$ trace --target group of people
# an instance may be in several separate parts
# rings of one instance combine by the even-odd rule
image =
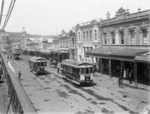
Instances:
[[[3,78],[3,74],[2,63],[0,61],[0,81],[4,80],[1,78]]]
[[[120,87],[123,83],[122,83],[124,79],[129,79],[129,84],[132,84],[132,81],[134,77],[134,73],[132,69],[131,70],[129,69],[124,69],[120,76],[119,75],[118,82]]]

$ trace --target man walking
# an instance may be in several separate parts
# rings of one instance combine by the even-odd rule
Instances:
[[[129,73],[129,83],[132,84],[133,71],[132,69]]]
[[[18,79],[21,80],[21,72],[19,70],[18,75]]]

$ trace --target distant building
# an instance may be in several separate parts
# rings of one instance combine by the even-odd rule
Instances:
[[[69,49],[69,58],[72,59],[77,59],[77,40],[76,33],[75,29],[73,29],[69,31],[69,40],[70,44]]]
[[[78,56],[78,60],[93,62],[95,62],[95,58],[87,57],[86,58],[85,52],[92,49],[99,48],[100,44],[99,28],[99,21],[94,19],[94,20],[80,24],[76,25],[76,29],[77,41],[77,46],[78,50],[77,54]]]
[[[108,11],[106,15],[107,19],[103,20],[101,20],[99,24],[100,36],[100,40],[102,44],[99,49],[95,49],[86,52],[86,56],[91,57],[95,57],[96,59],[97,71],[105,74],[109,74],[111,76],[118,76],[123,75],[123,71],[126,70],[130,71],[133,70],[134,72],[134,81],[136,86],[137,86],[137,82],[141,82],[149,84],[150,74],[150,31],[150,10],[141,11],[139,7],[138,12],[134,13],[131,14],[128,9],[124,9],[121,7],[116,13],[115,17],[114,18],[110,18],[110,14]]]

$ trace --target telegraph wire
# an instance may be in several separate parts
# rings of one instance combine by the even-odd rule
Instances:
[[[2,0],[1,8],[0,19],[0,26],[1,24],[3,14],[4,2],[4,0]]]
[[[16,1],[17,0],[12,0],[9,6],[9,9],[6,16],[5,21],[2,27],[2,30],[4,30],[7,24],[11,14],[14,7],[14,5]]]
[[[7,24],[11,14],[15,1],[16,0],[11,0],[11,2],[9,6],[9,9],[6,16],[5,21],[3,25],[2,30],[4,30]]]
[[[10,3],[8,11],[4,22],[3,25],[4,27],[4,23],[5,24],[9,14],[13,1],[14,0],[11,0],[11,3]],[[1,27],[1,29],[2,29],[2,28]]]

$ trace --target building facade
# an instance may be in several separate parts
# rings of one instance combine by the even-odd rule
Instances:
[[[126,10],[121,7],[116,13],[115,17],[110,19],[110,15],[108,11],[107,15],[106,13],[107,19],[103,20],[101,20],[99,25],[100,35],[100,40],[102,43],[101,48],[100,48],[96,50],[92,50],[91,52],[87,52],[86,55],[92,57],[96,57],[98,65],[97,64],[98,71],[105,74],[109,74],[111,76],[123,76],[125,72],[129,72],[128,73],[132,71],[134,72],[134,76],[133,78],[136,86],[137,86],[137,82],[141,82],[149,84],[149,81],[146,81],[150,79],[150,62],[148,58],[150,54],[150,32],[149,34],[150,26],[150,10],[142,11],[139,8],[137,13],[130,13],[128,9]],[[137,59],[136,60],[137,56],[142,56],[139,58],[144,58],[142,59]],[[128,75],[127,78],[129,78]]]
[[[100,28],[103,45],[104,46],[108,46],[108,45],[112,47],[122,48],[126,47],[133,48],[131,47],[138,48],[147,48],[146,44],[147,45],[150,45],[150,32],[149,34],[150,27],[149,20],[150,10],[142,11],[140,11],[140,8],[138,12],[130,14],[129,10],[128,9],[126,10],[121,7],[116,13],[116,15],[114,18],[110,18],[109,15],[111,14],[107,13],[107,19],[100,22]]]
[[[95,58],[87,57],[86,58],[85,52],[92,49],[99,48],[101,41],[100,43],[99,28],[99,23],[98,21],[94,19],[94,20],[84,23],[76,25],[76,29],[77,41],[77,47],[78,53],[77,51],[78,60],[92,62],[92,63],[95,62]]]
[[[69,52],[69,57],[70,59],[74,59],[77,60],[77,39],[76,35],[75,30],[70,30],[69,33],[69,39],[70,43]]]

